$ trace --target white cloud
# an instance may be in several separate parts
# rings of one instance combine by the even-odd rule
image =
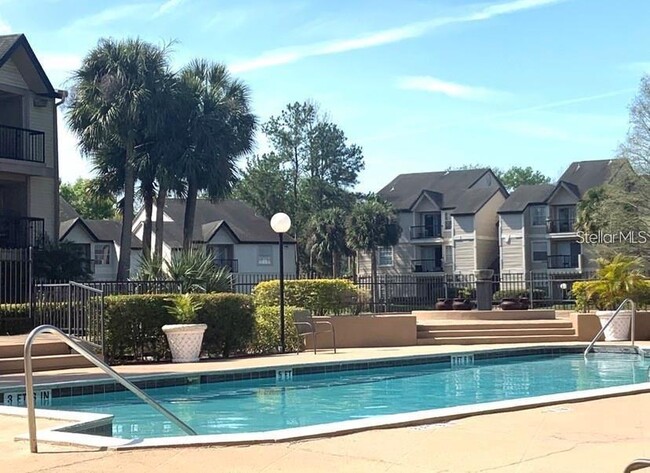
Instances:
[[[185,2],[185,0],[168,0],[161,4],[157,11],[153,16],[156,17],[166,14],[175,9],[181,4]]]
[[[12,30],[9,24],[0,17],[0,34],[4,35],[5,34],[9,34],[13,31]]]
[[[445,81],[431,76],[407,76],[399,79],[398,83],[398,87],[402,89],[424,91],[434,93],[442,94],[450,97],[468,100],[483,101],[487,101],[506,96],[506,93],[482,87],[464,85],[452,82]]]
[[[82,58],[79,56],[74,54],[56,53],[39,53],[38,58],[52,84],[56,87],[63,87],[65,82],[69,77],[71,73],[81,65]]]
[[[236,73],[280,65],[293,63],[306,58],[334,54],[380,46],[419,37],[441,27],[452,24],[482,21],[499,16],[562,2],[567,0],[517,0],[508,2],[489,5],[466,15],[450,17],[443,17],[409,24],[399,27],[391,28],[371,33],[354,38],[336,40],[273,50],[263,53],[255,58],[234,63],[229,66],[230,70]]]
[[[99,12],[85,17],[79,18],[63,28],[66,31],[73,31],[79,29],[87,29],[100,27],[119,20],[130,19],[141,17],[146,13],[152,9],[155,5],[151,3],[135,3],[116,6],[105,9]]]

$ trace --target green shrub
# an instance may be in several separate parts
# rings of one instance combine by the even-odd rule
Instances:
[[[197,294],[193,296],[203,305],[197,312],[197,323],[206,323],[208,327],[204,336],[203,345],[204,349],[210,354],[227,357],[232,354],[245,352],[253,336],[254,322],[254,310],[252,297],[248,295],[228,293],[217,293],[215,294]]]
[[[255,311],[253,337],[249,346],[249,351],[256,354],[265,354],[276,353],[281,343],[280,338],[280,315],[278,306],[257,306]],[[294,323],[293,311],[302,310],[290,306],[285,308],[285,347],[286,351],[296,351],[300,341]]]
[[[493,301],[500,301],[505,298],[530,297],[530,291],[524,288],[520,289],[501,290],[493,292]],[[546,299],[546,291],[542,289],[533,289],[532,294],[534,300],[542,300]]]
[[[34,328],[33,323],[29,316],[29,304],[23,303],[21,304],[0,304],[0,335],[13,335],[27,333]]]
[[[202,302],[199,301],[191,294],[186,293],[177,295],[170,298],[171,306],[167,307],[169,313],[178,324],[191,324],[196,323],[198,311],[202,308]]]
[[[131,358],[139,360],[150,357],[156,360],[168,357],[168,346],[161,328],[163,325],[179,323],[174,313],[175,295],[158,294],[156,295],[130,295],[110,296],[105,298],[105,334],[107,355],[112,359],[126,359]],[[252,339],[253,327],[253,309],[252,298],[246,295],[227,293],[215,294],[192,294],[192,302],[196,311],[196,322],[209,325],[204,336],[203,347],[210,354],[216,354],[224,356],[244,351]]]
[[[571,294],[576,302],[576,310],[579,312],[588,312],[591,308],[595,308],[596,306],[595,302],[589,300],[589,281],[577,281],[572,283]],[[648,307],[650,304],[650,281],[646,280],[644,286],[639,289],[635,295],[634,300],[640,308]]]
[[[342,279],[316,279],[314,280],[290,280],[285,282],[285,301],[288,306],[301,307],[311,311],[315,316],[332,315],[339,315],[343,313],[359,313],[359,303],[365,298],[365,293],[350,281]],[[256,306],[279,306],[279,280],[260,282],[255,288],[253,293]]]

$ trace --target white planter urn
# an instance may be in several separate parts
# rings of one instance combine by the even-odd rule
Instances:
[[[609,326],[605,329],[604,333],[606,341],[624,341],[629,340],[632,312],[631,310],[621,310]],[[596,314],[599,318],[601,327],[604,327],[611,318],[615,311],[596,311]]]
[[[189,362],[194,362],[199,361],[204,333],[207,328],[207,324],[172,324],[161,327],[166,336],[172,353],[172,362],[176,363]]]

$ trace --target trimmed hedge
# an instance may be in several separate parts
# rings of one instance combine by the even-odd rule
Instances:
[[[12,335],[28,333],[34,328],[33,323],[29,316],[29,304],[25,303],[18,304],[0,304],[0,335]]]
[[[173,304],[174,295],[157,294],[155,295],[128,295],[110,296],[105,298],[105,335],[107,356],[112,360],[129,359],[141,360],[146,358],[157,360],[168,358],[168,345],[162,329],[162,325],[178,323],[167,309]],[[226,293],[195,294],[196,299],[201,302],[201,307],[197,312],[197,322],[207,324],[208,328],[204,336],[203,347],[210,354],[218,354],[224,356],[244,351],[252,338],[254,322],[252,298],[246,295]]]
[[[253,336],[249,346],[249,352],[257,354],[265,354],[276,353],[277,349],[280,345],[280,320],[279,307],[275,306],[257,306],[255,312]],[[285,308],[285,348],[287,352],[295,351],[301,341],[294,324],[294,312],[299,309],[290,306]]]
[[[365,298],[365,292],[350,281],[343,279],[320,279],[306,280],[293,280],[285,281],[285,303],[290,306],[299,307],[309,310],[316,316],[333,315],[339,315],[345,313],[359,313],[360,302]],[[273,307],[279,305],[279,280],[272,280],[259,283],[254,289],[253,293],[256,306],[266,306]]]

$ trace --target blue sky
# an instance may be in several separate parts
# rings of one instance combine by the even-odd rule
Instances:
[[[513,0],[491,1],[457,0],[276,0],[153,0],[131,1],[83,0],[0,0],[0,33],[25,33],[56,88],[65,88],[69,73],[99,38],[137,36],[158,43],[175,39],[173,64],[178,68],[195,56],[223,62],[252,88],[253,106],[262,121],[279,112],[288,101],[315,100],[364,152],[366,167],[360,177],[359,191],[378,190],[399,173],[442,170],[455,165],[474,163],[503,168],[513,165],[533,166],[555,179],[571,161],[611,158],[627,130],[627,109],[643,73],[650,72],[649,30],[650,4],[647,0]],[[66,182],[88,173],[91,167],[77,154],[75,139],[61,124],[60,147],[61,178]],[[257,151],[264,151],[268,145],[260,138]]]

